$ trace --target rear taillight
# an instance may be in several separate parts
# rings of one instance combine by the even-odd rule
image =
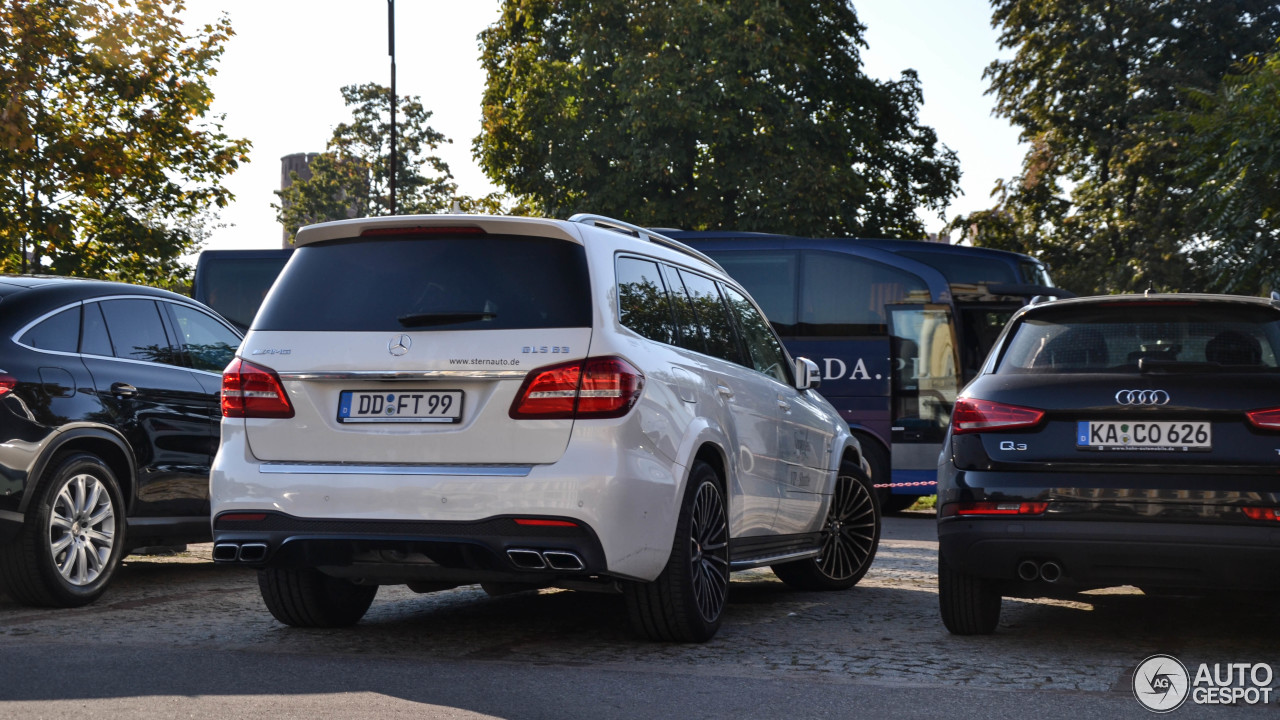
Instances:
[[[1280,521],[1280,512],[1275,508],[1251,507],[1245,507],[1241,509],[1245,515],[1252,520],[1265,521]]]
[[[1045,411],[989,401],[962,397],[956,401],[952,416],[953,434],[1020,429],[1035,426],[1042,420]]]
[[[6,374],[0,374],[0,395],[3,395],[11,391],[18,383],[17,379]]]
[[[1251,411],[1246,413],[1249,421],[1253,425],[1258,428],[1266,430],[1280,430],[1280,408],[1270,408]]]
[[[1046,513],[1048,502],[1040,501],[1018,502],[986,502],[964,502],[956,504],[954,514],[961,516],[990,515],[1038,515]]]
[[[643,375],[626,361],[616,357],[588,358],[587,359],[536,369],[528,373],[509,412],[510,417],[517,419],[569,419],[612,418],[624,416],[639,398],[644,382]]]
[[[274,371],[236,357],[223,372],[221,403],[223,417],[240,418],[290,418],[294,416],[294,411],[278,376]]]

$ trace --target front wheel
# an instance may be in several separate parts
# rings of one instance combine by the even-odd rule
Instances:
[[[88,453],[69,453],[55,458],[41,479],[25,524],[15,540],[0,547],[0,578],[9,594],[21,604],[51,607],[78,607],[93,602],[101,596],[118,568],[123,555],[125,523],[123,498],[114,474],[100,458]]]
[[[653,640],[681,642],[705,642],[717,633],[726,603],[729,582],[728,521],[721,481],[715,470],[705,462],[695,460],[679,514],[673,549],[667,565],[657,579],[650,583],[634,582],[623,585],[632,627],[640,634]]]
[[[821,534],[821,553],[814,558],[773,566],[772,570],[786,584],[797,589],[815,591],[847,589],[857,584],[872,564],[878,547],[881,523],[878,499],[870,480],[855,463],[846,462],[842,465]]]
[[[295,627],[333,628],[353,625],[363,617],[372,603],[378,589],[378,585],[358,585],[342,579],[329,576],[313,568],[287,569],[268,568],[258,571],[260,592],[269,611],[280,622]]]
[[[946,561],[943,555],[939,553],[938,566],[939,605],[941,617],[945,626],[954,635],[982,635],[994,633],[1001,613],[1002,598],[991,581],[952,569]]]

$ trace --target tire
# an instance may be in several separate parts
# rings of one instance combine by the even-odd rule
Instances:
[[[726,603],[729,584],[728,521],[721,481],[715,470],[705,462],[694,461],[678,517],[675,538],[669,562],[654,582],[633,582],[623,585],[632,628],[640,635],[656,641],[685,642],[704,642],[714,636],[719,628]]]
[[[24,605],[47,607],[78,607],[94,602],[102,595],[119,567],[126,543],[126,527],[123,497],[113,471],[99,458],[89,453],[73,452],[55,457],[37,485],[25,522],[17,537],[0,547],[0,581],[13,599]]]
[[[951,569],[940,552],[938,562],[939,606],[943,623],[953,635],[984,635],[993,633],[997,627],[1001,611],[1002,597],[995,589],[992,581]]]
[[[821,535],[822,550],[820,555],[814,558],[773,566],[772,570],[786,584],[796,589],[810,591],[844,590],[855,586],[865,574],[874,560],[880,536],[881,518],[877,496],[871,481],[856,464],[845,462],[841,468]]]
[[[342,579],[330,577],[313,568],[289,569],[268,568],[258,571],[259,588],[267,608],[278,621],[292,627],[323,628],[346,627],[356,624],[366,613],[378,590],[378,585],[358,585]]]

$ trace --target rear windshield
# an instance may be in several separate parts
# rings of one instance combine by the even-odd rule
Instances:
[[[254,322],[253,329],[303,331],[405,331],[589,327],[591,322],[589,282],[583,246],[562,240],[517,236],[450,236],[335,241],[299,247]]]
[[[997,373],[1040,372],[1121,372],[1158,371],[1275,370],[1280,349],[1280,323],[1275,312],[1265,308],[1225,304],[1182,304],[1142,305],[1131,303],[1069,308],[1037,314],[1018,323],[997,368]]]

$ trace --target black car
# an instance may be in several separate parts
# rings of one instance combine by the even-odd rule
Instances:
[[[979,374],[957,400],[940,462],[938,486],[939,596],[942,620],[955,634],[990,634],[997,625],[1003,596],[1050,597],[1103,587],[1133,585],[1150,594],[1277,589],[1280,579],[1280,303],[1256,298],[1202,295],[1151,295],[1079,298],[1034,304],[1015,313]]]
[[[220,439],[220,374],[240,343],[242,335],[206,307],[172,292],[124,284],[65,278],[21,276],[0,278],[0,589],[22,604],[77,607],[100,597],[124,555],[136,547],[207,541],[210,537],[208,475]]]

